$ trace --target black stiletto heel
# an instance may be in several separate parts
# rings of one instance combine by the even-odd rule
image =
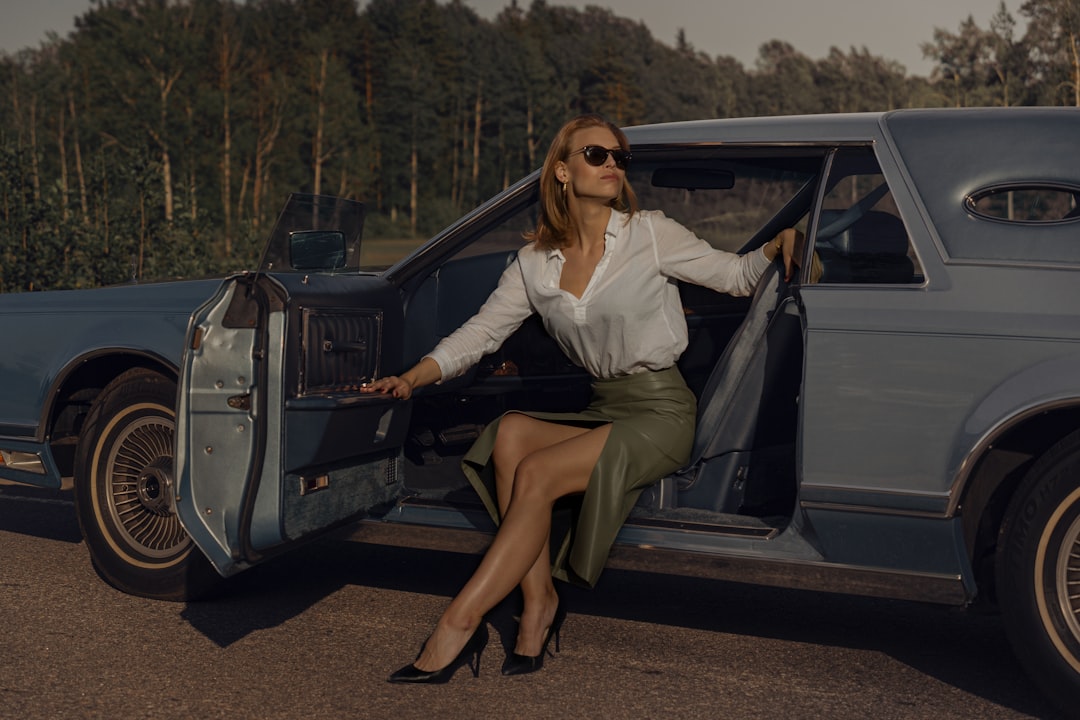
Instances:
[[[556,652],[560,652],[560,634],[562,625],[566,618],[567,613],[561,601],[552,622],[547,630],[539,656],[528,656],[513,652],[507,656],[502,667],[502,674],[506,676],[525,674],[537,671],[542,668],[545,654],[555,657],[548,648],[550,641],[554,638]]]
[[[469,666],[475,678],[479,676],[481,654],[488,642],[489,636],[485,623],[482,622],[456,657],[449,664],[438,670],[432,671],[425,671],[418,669],[413,663],[398,670],[389,676],[388,681],[394,683],[441,684],[448,682],[458,668],[464,665]]]

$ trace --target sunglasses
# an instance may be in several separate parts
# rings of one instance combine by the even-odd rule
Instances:
[[[586,163],[592,166],[599,167],[604,165],[610,155],[614,161],[616,167],[621,170],[625,171],[633,155],[630,151],[619,149],[610,149],[597,145],[589,145],[570,153],[568,157],[579,153],[583,154]]]

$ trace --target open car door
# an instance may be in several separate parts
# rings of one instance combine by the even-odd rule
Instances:
[[[190,319],[181,374],[178,400],[175,507],[186,530],[220,573],[226,577],[337,525],[389,507],[395,501],[400,485],[400,452],[409,422],[411,402],[359,392],[360,384],[386,372],[398,372],[402,354],[402,307],[398,292],[381,277],[357,272],[362,205],[333,198],[293,195],[279,219],[257,272],[230,278]]]

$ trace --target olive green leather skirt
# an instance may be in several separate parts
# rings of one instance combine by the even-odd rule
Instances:
[[[588,587],[595,586],[615,538],[642,490],[685,464],[689,458],[695,431],[696,401],[676,367],[592,382],[592,401],[584,411],[575,413],[522,412],[536,419],[584,427],[597,427],[611,423],[611,431],[579,503],[572,503],[572,516],[553,563],[553,577]],[[462,460],[463,470],[496,523],[501,520],[496,499],[494,468],[491,459],[500,418],[489,424]],[[552,538],[557,538],[554,524]]]

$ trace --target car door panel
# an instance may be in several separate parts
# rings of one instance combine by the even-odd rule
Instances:
[[[408,429],[411,402],[359,393],[360,384],[387,369],[396,373],[400,366],[402,313],[397,292],[376,276],[283,274],[238,277],[226,282],[215,297],[193,315],[182,369],[177,436],[177,510],[185,527],[219,572],[227,576],[314,534],[392,503],[400,487],[399,455]]]

